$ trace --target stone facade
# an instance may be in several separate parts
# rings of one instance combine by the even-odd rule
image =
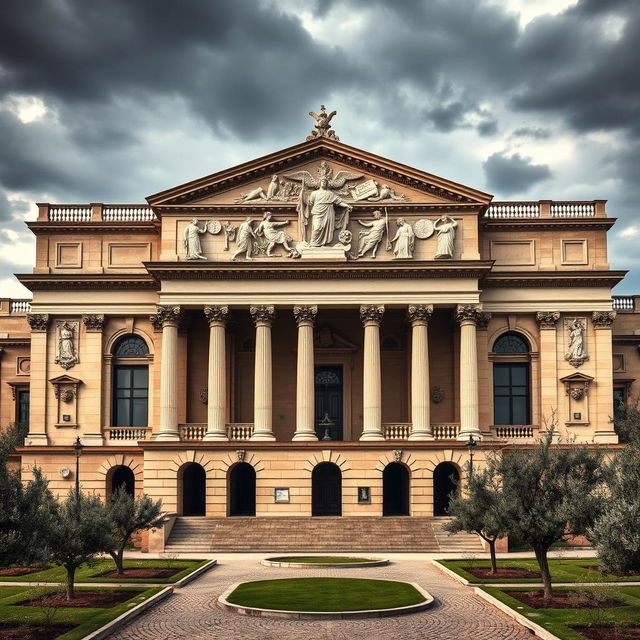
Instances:
[[[477,442],[476,461],[481,464],[485,452],[506,442],[529,443],[557,417],[556,429],[580,442],[616,443],[612,422],[614,389],[631,398],[640,375],[637,298],[612,299],[611,290],[625,275],[608,269],[606,233],[615,221],[607,216],[604,202],[495,203],[489,195],[348,146],[331,136],[317,135],[298,145],[146,198],[148,205],[39,205],[39,220],[28,224],[38,240],[34,272],[18,276],[33,293],[33,303],[0,299],[0,418],[2,426],[18,420],[20,392],[30,391],[29,434],[20,455],[24,477],[39,464],[60,495],[72,485],[61,470],[74,464],[71,445],[78,435],[85,446],[81,461],[81,486],[107,496],[116,468],[129,467],[136,489],[162,498],[166,509],[182,514],[193,510],[189,493],[200,480],[187,469],[203,469],[205,514],[209,516],[231,516],[238,482],[254,482],[256,516],[312,515],[317,468],[328,461],[339,469],[342,515],[383,515],[385,473],[390,464],[402,465],[408,478],[407,513],[433,516],[437,501],[434,470],[445,461],[464,474],[470,436]],[[121,377],[134,371],[147,381],[123,390]],[[255,480],[232,480],[249,464]],[[130,352],[118,353],[123,338],[134,336]],[[505,375],[524,375],[522,384],[497,380]],[[133,395],[129,405],[118,401],[124,391]],[[498,395],[505,408],[496,424]],[[62,327],[72,327],[72,338],[59,335]],[[582,349],[585,357],[565,357]]]

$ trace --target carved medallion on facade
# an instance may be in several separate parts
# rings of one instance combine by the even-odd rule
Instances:
[[[199,399],[202,404],[208,404],[208,388],[204,388],[200,390],[199,395]]]
[[[396,463],[398,463],[402,461],[403,454],[403,450],[395,449],[397,450],[393,450],[394,459]]]
[[[243,463],[245,460],[246,455],[246,451],[244,450],[236,450],[236,455],[239,463]]]
[[[433,387],[431,391],[431,400],[436,404],[440,403],[444,400],[445,394],[445,390],[440,387]]]
[[[583,363],[589,359],[587,348],[586,331],[586,324],[584,318],[566,318],[564,322],[566,351],[565,352],[565,360],[575,367],[580,367]]]
[[[79,328],[79,322],[71,321],[57,322],[56,329],[56,352],[55,363],[59,365],[66,370],[70,369],[79,362],[77,347],[77,343]]]

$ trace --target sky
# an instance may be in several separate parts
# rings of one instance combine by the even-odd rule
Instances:
[[[339,113],[331,123],[344,143],[493,194],[496,200],[608,200],[608,215],[619,219],[609,234],[611,268],[631,270],[615,294],[640,293],[640,0],[236,0],[107,0],[4,0],[0,5],[0,297],[31,297],[11,274],[32,270],[35,240],[23,221],[36,218],[35,202],[91,202],[138,203],[151,194],[303,141],[314,123],[307,113],[323,104]]]

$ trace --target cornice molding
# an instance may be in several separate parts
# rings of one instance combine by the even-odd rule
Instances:
[[[116,233],[124,233],[129,234],[133,232],[139,232],[160,234],[160,229],[161,225],[159,220],[154,220],[150,221],[143,221],[129,222],[125,221],[109,222],[100,221],[68,222],[34,221],[26,223],[28,228],[35,234],[70,232],[77,233],[93,233],[97,232]]]
[[[557,231],[564,229],[569,229],[574,230],[578,228],[602,229],[606,230],[612,227],[616,222],[618,218],[598,218],[594,217],[580,218],[535,218],[521,219],[517,218],[511,219],[488,219],[480,217],[481,228],[492,231],[501,230],[507,231],[522,230],[536,231],[545,230]]]
[[[485,276],[482,283],[484,288],[521,287],[531,288],[538,287],[571,287],[575,286],[586,287],[612,287],[619,283],[625,276],[628,271],[605,271],[523,272],[493,272]]]
[[[147,274],[131,274],[127,275],[103,274],[15,274],[18,280],[31,291],[68,289],[83,290],[101,289],[106,290],[130,289],[143,290],[157,290],[159,286],[155,279]]]

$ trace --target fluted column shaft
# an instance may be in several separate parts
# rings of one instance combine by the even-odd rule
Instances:
[[[380,343],[379,328],[384,312],[384,305],[362,305],[360,309],[360,314],[364,327],[364,360],[363,383],[363,430],[360,440],[380,440],[384,439],[382,428]]]
[[[430,397],[428,331],[428,323],[433,311],[433,305],[411,305],[408,310],[408,316],[412,326],[411,379],[411,411],[412,427],[409,440],[432,440],[430,417]]]
[[[478,373],[477,364],[476,323],[482,319],[482,313],[479,307],[471,305],[459,305],[456,314],[460,327],[460,432],[458,436],[458,440],[466,440],[472,435],[476,440],[481,439],[479,424]]]
[[[226,381],[227,377],[226,364],[226,340],[225,329],[229,311],[228,306],[206,306],[204,311],[209,323],[209,350],[208,373],[207,414],[207,432],[203,439],[207,441],[228,441],[226,430],[227,398]]]
[[[250,440],[268,441],[275,440],[272,429],[272,361],[271,328],[275,315],[274,306],[251,306],[250,311],[256,326],[254,397],[254,430]]]
[[[178,327],[181,317],[180,306],[158,307],[158,312],[155,317],[157,322],[162,324],[162,348],[160,390],[160,429],[155,439],[161,441],[179,441],[178,420]]]
[[[296,430],[292,440],[299,440],[314,441],[318,439],[315,430],[315,424],[314,353],[313,328],[317,312],[317,306],[294,306],[294,313],[298,328],[297,371],[296,402]]]

